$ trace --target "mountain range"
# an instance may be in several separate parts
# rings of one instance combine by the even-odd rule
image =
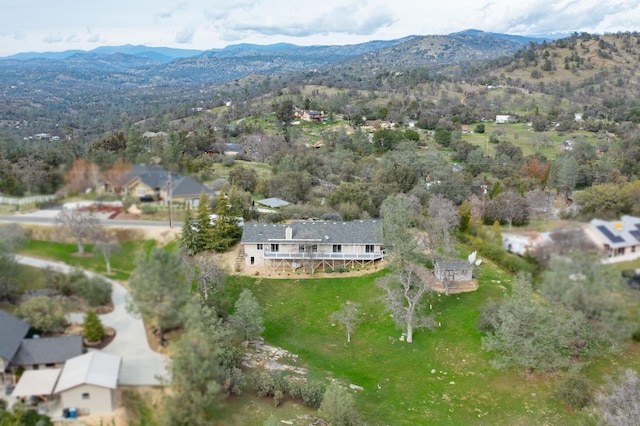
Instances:
[[[100,47],[89,51],[76,51],[33,53],[22,53],[0,59],[0,84],[9,85],[32,83],[38,86],[53,81],[65,88],[72,83],[81,86],[90,85],[99,91],[120,86],[210,84],[229,82],[248,75],[273,75],[320,68],[330,65],[352,61],[360,61],[368,67],[392,64],[401,67],[436,65],[467,61],[488,60],[503,56],[511,55],[532,42],[541,42],[546,39],[491,33],[475,30],[468,30],[447,35],[420,36],[414,35],[395,40],[377,41],[351,45],[313,46],[301,46],[284,43],[269,45],[239,44],[205,51],[129,45]],[[41,86],[37,90],[48,90]]]

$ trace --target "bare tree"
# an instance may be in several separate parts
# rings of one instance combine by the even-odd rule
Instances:
[[[111,186],[113,190],[116,194],[120,194],[122,192],[124,185],[128,182],[130,175],[131,165],[122,160],[119,160],[107,171],[106,176],[107,181]]]
[[[91,212],[85,212],[75,209],[63,210],[56,216],[55,221],[57,227],[57,231],[60,235],[70,237],[74,239],[77,245],[79,254],[84,254],[84,243],[88,240],[92,240],[96,238],[102,233],[99,219]]]
[[[412,343],[414,330],[422,328],[434,329],[437,323],[431,315],[425,315],[422,306],[424,294],[430,293],[435,283],[435,278],[432,271],[420,266],[409,264],[391,274],[377,280],[377,284],[384,292],[383,301],[387,309],[392,315],[397,326],[403,329],[406,334],[406,342]]]
[[[94,246],[94,252],[98,253],[102,255],[105,261],[108,275],[112,274],[111,265],[111,258],[113,254],[118,252],[121,250],[121,246],[119,242],[115,239],[110,239],[105,238],[98,240]]]
[[[185,272],[189,282],[194,282],[197,288],[199,293],[204,301],[209,301],[214,298],[213,303],[216,307],[216,309],[221,307],[219,297],[224,291],[226,279],[226,274],[222,266],[222,262],[219,256],[209,253],[202,252],[193,256],[183,256],[183,260],[185,267]]]
[[[331,316],[331,320],[340,323],[345,328],[347,335],[347,342],[351,342],[351,336],[354,330],[357,325],[362,319],[359,315],[360,304],[348,301],[341,307],[339,311],[334,312]]]
[[[459,225],[460,219],[457,208],[452,201],[438,194],[434,196],[429,200],[428,211],[428,217],[425,223],[427,233],[426,244],[429,249],[432,260],[434,262],[438,252],[442,252],[445,255],[450,255],[452,251],[451,238],[451,231]]]

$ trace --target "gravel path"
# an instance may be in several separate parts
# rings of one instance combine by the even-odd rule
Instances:
[[[128,297],[128,290],[117,282],[102,276],[100,277],[111,283],[113,287],[112,297],[114,308],[112,312],[100,316],[102,323],[115,329],[116,335],[113,341],[102,350],[107,353],[121,356],[123,360],[118,384],[125,385],[155,385],[162,384],[158,377],[168,377],[165,365],[168,360],[167,357],[152,350],[149,346],[143,321],[130,314],[126,310],[126,301]],[[73,268],[65,264],[24,256],[16,256],[18,262],[27,265],[39,268],[50,268],[68,274]],[[82,323],[84,315],[79,313],[73,313],[69,315],[69,320],[73,322]],[[99,276],[94,273],[85,271],[88,276]]]

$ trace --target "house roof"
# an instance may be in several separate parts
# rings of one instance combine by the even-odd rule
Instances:
[[[23,339],[19,348],[11,362],[12,365],[22,366],[38,364],[49,364],[62,363],[69,359],[82,354],[83,347],[82,336],[78,335],[74,336],[48,337],[47,338]]]
[[[169,172],[159,166],[134,165],[129,173],[129,183],[133,182],[135,179],[139,179],[142,183],[153,189],[167,189],[169,182]],[[190,177],[177,174],[172,174],[172,195],[177,197],[192,196],[199,196],[203,193],[212,194],[211,190],[196,180]]]
[[[460,270],[465,270],[473,268],[472,264],[465,260],[444,260],[442,261],[436,261],[435,267],[442,270],[447,270],[451,271]]]
[[[289,224],[244,224],[241,243],[285,243],[289,241],[294,242],[304,240],[316,240],[321,244],[380,244],[377,233],[383,223],[379,220],[360,220],[349,222],[314,221],[308,222],[293,222]],[[286,228],[292,228],[292,240],[286,240]]]
[[[190,177],[186,176],[181,176],[173,179],[172,186],[172,197],[199,196],[203,193],[211,195],[213,191],[194,179]]]
[[[265,199],[261,200],[255,202],[257,203],[271,208],[277,208],[285,206],[290,205],[290,203],[286,201],[279,198],[275,198],[273,197]]]
[[[62,369],[43,369],[41,370],[28,370],[24,371],[20,379],[12,393],[12,396],[17,397],[23,397],[43,395],[52,395],[57,381],[61,373]]]
[[[29,329],[29,325],[25,322],[2,310],[0,310],[0,358],[8,361],[12,360]]]
[[[631,246],[640,244],[640,218],[626,215],[617,221],[606,221],[598,219],[592,219],[589,225],[592,231],[604,241],[612,248],[617,248]]]
[[[117,387],[118,378],[120,370],[122,358],[118,356],[99,351],[91,351],[87,353],[67,360],[61,373],[55,389],[55,394],[84,384],[88,384],[113,389]]]

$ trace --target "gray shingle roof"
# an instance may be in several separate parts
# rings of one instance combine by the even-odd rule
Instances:
[[[203,193],[210,195],[214,192],[194,179],[190,177],[185,176],[181,176],[173,180],[172,196],[176,197],[191,196],[199,196]]]
[[[10,364],[21,366],[40,364],[49,364],[62,363],[69,359],[82,354],[83,347],[82,336],[77,335],[75,336],[69,336],[53,337],[30,339],[23,339],[21,345]]]
[[[25,322],[2,310],[0,310],[0,358],[9,361],[12,359],[20,346],[21,342],[26,335],[29,329],[29,325]]]
[[[330,221],[324,222],[293,222],[289,224],[244,224],[241,243],[267,243],[273,240],[281,240],[285,242],[285,231],[287,227],[292,227],[292,243],[297,239],[320,239],[319,243],[334,244],[380,244],[378,230],[383,222],[379,220],[360,220],[348,222],[334,222]]]
[[[129,182],[138,177],[141,182],[153,189],[167,189],[169,181],[169,174],[166,170],[159,166],[134,165],[129,173]],[[188,196],[199,196],[203,193],[212,194],[211,190],[196,180],[190,177],[180,175],[175,172],[172,176],[172,194],[177,197]]]

